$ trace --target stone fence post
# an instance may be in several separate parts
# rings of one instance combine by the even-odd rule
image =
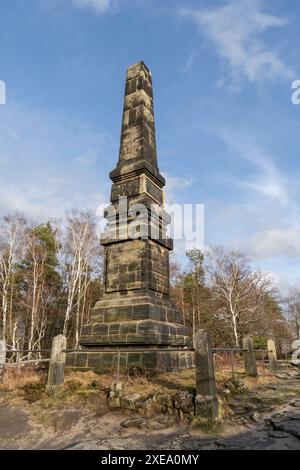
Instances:
[[[276,373],[278,370],[277,354],[275,342],[271,339],[269,339],[267,343],[268,353],[269,367],[270,371]]]
[[[256,358],[252,338],[248,337],[245,337],[243,341],[243,349],[245,349],[244,356],[245,354],[245,371],[246,375],[254,377],[257,377],[258,375],[256,362]]]
[[[0,383],[2,383],[4,374],[4,369],[6,358],[6,348],[5,341],[1,340],[0,341]]]
[[[213,356],[211,345],[210,334],[203,330],[199,330],[195,336],[195,355],[196,377],[196,387],[195,410],[195,416],[208,419],[212,421],[218,417],[218,402],[216,392],[216,386],[214,369]]]
[[[64,371],[66,359],[66,353],[63,351],[66,349],[67,343],[66,337],[62,335],[58,335],[53,338],[51,350],[51,356],[49,368],[48,373],[48,379],[46,387],[46,393],[51,394],[55,393],[58,387],[64,383]]]

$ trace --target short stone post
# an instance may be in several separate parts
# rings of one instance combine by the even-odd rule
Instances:
[[[256,362],[256,358],[253,343],[252,338],[248,337],[243,339],[243,346],[245,358],[245,371],[246,375],[254,377],[257,377],[258,375]]]
[[[195,336],[195,355],[196,377],[196,387],[195,410],[195,415],[212,421],[218,417],[218,401],[216,393],[216,386],[214,369],[213,356],[211,345],[210,334],[203,330],[199,330]]]
[[[2,383],[4,374],[4,370],[6,358],[6,348],[5,341],[1,340],[0,341],[0,383]]]
[[[63,351],[66,349],[67,342],[66,337],[62,335],[57,335],[59,336],[54,337],[52,342],[50,363],[48,373],[48,379],[46,387],[46,393],[51,394],[55,393],[58,387],[64,383],[64,371],[66,359],[66,352]]]
[[[277,354],[275,342],[271,339],[269,339],[267,343],[268,353],[269,367],[270,371],[275,373],[278,371],[278,367]]]

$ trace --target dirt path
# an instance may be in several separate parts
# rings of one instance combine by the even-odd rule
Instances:
[[[300,374],[288,372],[280,376],[276,383],[260,386],[248,396],[242,395],[229,401],[233,413],[231,420],[225,423],[223,430],[217,435],[206,434],[197,428],[178,421],[174,416],[161,415],[151,418],[132,415],[125,416],[121,410],[104,412],[104,414],[92,412],[83,407],[79,409],[75,407],[66,409],[61,407],[52,411],[51,424],[37,421],[28,410],[6,403],[0,397],[0,449],[93,449],[97,450],[116,449],[184,449],[188,450],[207,449],[300,449]]]

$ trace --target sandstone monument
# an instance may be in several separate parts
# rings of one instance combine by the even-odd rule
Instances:
[[[107,228],[101,238],[101,243],[105,250],[105,283],[103,295],[92,310],[91,323],[83,327],[80,343],[83,351],[73,356],[73,364],[77,367],[89,368],[100,371],[115,367],[119,350],[120,367],[158,368],[171,369],[191,367],[193,359],[188,347],[190,341],[188,329],[182,323],[182,314],[170,300],[169,253],[173,248],[173,241],[166,236],[166,227],[170,219],[163,209],[163,188],[166,180],[160,174],[157,161],[151,73],[142,61],[128,68],[127,72],[119,158],[117,166],[109,175],[112,181],[111,202],[105,213],[108,223]],[[126,195],[129,209],[120,210]],[[150,212],[153,206],[159,209],[155,216]],[[132,226],[136,233],[132,238]]]

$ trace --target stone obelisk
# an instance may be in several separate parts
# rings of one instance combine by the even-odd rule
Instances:
[[[173,247],[173,241],[166,236],[166,225],[171,221],[163,208],[163,188],[166,182],[159,171],[157,160],[152,85],[151,73],[142,61],[129,67],[127,71],[120,148],[119,159],[116,168],[109,174],[112,181],[111,204],[106,211],[108,226],[101,238],[101,242],[105,250],[105,283],[103,295],[92,310],[91,323],[84,326],[80,341],[83,351],[75,356],[74,362],[77,367],[89,368],[100,371],[116,367],[117,356],[116,351],[120,351],[121,367],[154,368],[170,370],[192,366],[192,354],[186,349],[189,342],[189,331],[182,323],[182,314],[170,300],[169,253]],[[153,207],[159,208],[157,214],[153,217]],[[94,349],[101,349],[99,353],[90,353]],[[121,207],[126,201],[127,209]]]

